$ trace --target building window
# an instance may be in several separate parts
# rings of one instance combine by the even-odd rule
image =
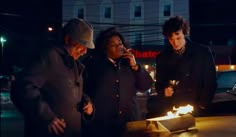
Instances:
[[[100,2],[100,8],[99,6],[100,12],[99,10],[100,14],[100,22],[109,23],[113,23],[113,18],[114,14],[113,11],[114,13],[113,8],[113,4],[112,0],[102,0],[101,4]]]
[[[141,6],[135,6],[134,15],[134,17],[141,17]]]
[[[77,17],[83,19],[84,17],[84,10],[85,9],[82,8],[78,9],[78,12]]]
[[[111,18],[111,7],[105,7],[104,10],[104,18]]]
[[[171,6],[169,5],[164,5],[164,16],[170,16],[171,12]]]

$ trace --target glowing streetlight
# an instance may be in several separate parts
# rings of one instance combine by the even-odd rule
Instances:
[[[51,32],[53,31],[53,27],[48,27],[48,31]]]
[[[5,41],[6,43],[6,39],[2,36],[1,35],[0,40],[3,48],[3,45]]]
[[[3,53],[4,43],[7,41],[6,38],[5,39],[2,35],[0,38],[0,40],[2,48],[2,55],[3,57]]]

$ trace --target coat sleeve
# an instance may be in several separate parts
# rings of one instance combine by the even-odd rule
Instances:
[[[166,79],[164,78],[166,78],[165,75],[166,72],[164,72],[165,70],[165,68],[163,68],[163,62],[162,64],[161,60],[162,62],[161,55],[158,55],[156,58],[156,78],[155,87],[158,94],[159,95],[162,97],[164,97],[164,88],[167,87]]]
[[[153,82],[152,78],[146,70],[144,69],[139,65],[139,67],[138,71],[136,71],[134,72],[135,76],[135,84],[136,88],[142,91],[143,91],[147,90],[151,88]]]
[[[48,102],[43,101],[41,94],[41,88],[44,84],[47,79],[47,61],[43,60],[44,59],[39,59],[39,60],[28,68],[23,70],[19,76],[17,76],[12,86],[11,93],[11,98],[14,104],[18,109],[19,111],[23,113],[25,117],[31,117],[31,119],[38,119],[47,122],[55,117],[55,115],[50,108],[50,106],[46,103]]]
[[[208,49],[205,55],[207,55],[204,58],[204,68],[205,66],[203,73],[203,86],[201,91],[199,105],[205,107],[207,107],[211,102],[212,101],[217,84],[216,83],[216,70],[214,60],[211,53],[210,49],[208,47]]]

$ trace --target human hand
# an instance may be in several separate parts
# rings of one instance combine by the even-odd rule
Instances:
[[[88,115],[91,115],[93,112],[93,106],[91,102],[88,102],[83,108],[83,112]]]
[[[169,97],[173,96],[174,92],[174,91],[173,87],[169,86],[170,87],[165,88],[164,93],[165,91],[165,97]]]
[[[138,69],[137,67],[139,66],[136,64],[136,62],[135,58],[131,51],[131,49],[126,49],[124,46],[123,51],[124,51],[122,56],[123,58],[127,58],[129,60],[129,64],[132,68],[133,69],[137,68]]]
[[[65,119],[60,119],[56,117],[57,118],[54,118],[48,126],[48,129],[51,134],[53,133],[57,135],[65,133],[64,132],[65,127],[66,129],[66,124],[64,120]]]

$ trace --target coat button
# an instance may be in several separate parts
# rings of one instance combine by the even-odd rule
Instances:
[[[121,114],[123,113],[120,109],[119,114],[119,115],[123,115]]]
[[[117,83],[120,81],[118,80],[114,81]]]
[[[116,94],[116,98],[119,98],[121,96],[118,94]]]

